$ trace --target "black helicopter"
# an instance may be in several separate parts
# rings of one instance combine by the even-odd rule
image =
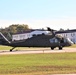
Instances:
[[[71,46],[73,43],[70,39],[60,36],[62,35],[57,35],[54,30],[49,28],[50,27],[47,27],[47,31],[50,31],[50,34],[42,34],[34,36],[30,38],[19,41],[9,41],[0,31],[0,45],[10,46],[13,47],[13,48],[9,50],[11,51],[15,48],[18,47],[51,47],[51,51],[52,50],[57,47],[60,49],[58,50],[62,50],[62,48],[67,46]]]

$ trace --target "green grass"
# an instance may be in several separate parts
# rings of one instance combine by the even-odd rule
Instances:
[[[0,55],[0,75],[6,75],[4,74],[12,75],[10,74],[15,75],[42,75],[53,74],[57,74],[62,73],[60,74],[65,73],[76,73],[76,53],[55,53],[51,54],[53,53],[49,54],[29,54],[23,55],[25,54],[21,55]],[[13,47],[4,46],[0,46],[0,50],[8,50],[12,48]],[[20,50],[24,49],[22,50],[28,50],[28,48],[16,48],[16,49]],[[74,46],[70,46],[70,48],[76,48],[76,45],[72,45]],[[39,48],[30,48],[31,50],[33,49],[35,50]]]
[[[30,50],[28,49],[33,50],[39,50],[39,48],[35,47],[36,48],[32,47],[31,48],[25,47],[18,47],[14,49],[17,50]],[[0,45],[0,50],[9,50],[13,47],[8,46],[4,46]],[[76,48],[76,44],[73,45],[68,48]],[[43,49],[44,49],[44,48],[43,47]],[[45,49],[46,49],[46,48],[45,47]]]
[[[71,48],[76,48],[76,44],[75,44],[71,46],[69,47]]]
[[[0,50],[9,50],[13,47],[8,46],[4,46],[0,45]]]
[[[31,75],[35,75],[32,73],[40,73],[39,75],[42,73],[45,74],[45,73],[47,74],[51,74],[66,73],[76,73],[76,53],[55,53],[51,54],[29,54],[23,55],[25,54],[21,55],[0,55],[0,73],[1,75],[4,74],[21,74],[21,73],[25,75],[27,75],[28,72],[28,75],[30,75],[31,72]]]
[[[39,47],[29,47],[31,48],[27,47],[17,47],[13,50],[36,50],[43,49],[47,49],[43,47],[41,47],[37,48]],[[0,50],[9,50],[13,48],[9,46],[4,46],[0,45]]]

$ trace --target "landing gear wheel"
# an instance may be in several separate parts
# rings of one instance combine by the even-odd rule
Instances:
[[[51,47],[51,50],[54,50],[54,47]]]
[[[59,50],[62,50],[62,46],[61,47],[60,45]]]

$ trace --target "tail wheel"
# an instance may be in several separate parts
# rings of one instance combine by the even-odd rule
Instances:
[[[12,49],[10,49],[10,52],[12,52]]]
[[[59,50],[62,50],[62,46],[59,46]]]
[[[12,47],[14,48],[10,49],[10,51],[11,53],[13,49],[17,47]]]
[[[54,47],[51,47],[51,50],[54,50]]]

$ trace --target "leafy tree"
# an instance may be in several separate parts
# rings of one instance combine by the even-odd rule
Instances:
[[[24,31],[29,29],[28,25],[23,25],[25,24],[21,25],[18,25],[17,28],[16,28],[18,33],[24,32]]]
[[[28,25],[24,24],[13,24],[8,27],[3,29],[4,28],[0,28],[0,32],[1,32],[8,38],[10,37],[8,36],[12,37],[10,35],[17,33],[21,33],[29,29],[30,29]]]

